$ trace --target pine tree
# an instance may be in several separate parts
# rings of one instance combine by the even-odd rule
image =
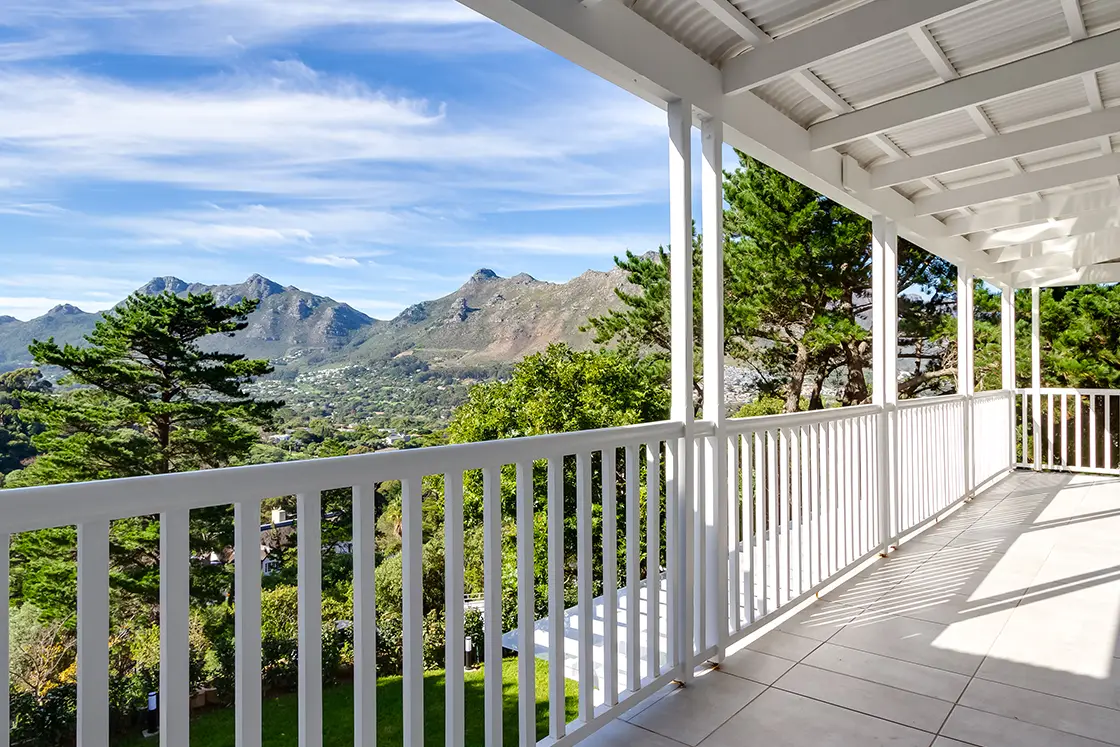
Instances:
[[[258,438],[257,426],[268,422],[281,402],[255,400],[246,388],[254,378],[272,372],[267,360],[250,360],[241,355],[212,352],[205,343],[211,335],[234,335],[259,303],[248,298],[229,306],[218,305],[210,293],[180,297],[166,293],[152,296],[136,294],[105,314],[82,346],[60,346],[52,340],[33,342],[29,349],[38,365],[59,367],[65,374],[59,383],[73,388],[61,394],[21,392],[22,416],[40,422],[45,430],[33,438],[40,455],[27,469],[9,476],[8,487],[84,481],[224,467],[245,458]],[[114,521],[112,529],[113,572],[119,587],[153,601],[158,589],[158,524],[151,516]],[[63,570],[54,566],[60,546],[72,541],[72,529],[66,536],[46,538],[33,533],[17,536],[12,549],[24,593],[34,596],[46,575],[60,580]],[[192,537],[195,551],[202,552],[229,542],[228,506],[192,512]],[[44,541],[51,550],[51,559],[42,552]]]

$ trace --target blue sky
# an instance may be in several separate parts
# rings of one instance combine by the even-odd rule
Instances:
[[[525,271],[546,280],[565,280],[589,268],[608,269],[615,253],[653,249],[667,235],[665,117],[660,111],[449,0],[5,0],[0,3],[0,313],[28,319],[63,301],[91,310],[104,309],[153,276],[170,275],[206,283],[238,282],[254,272],[347,302],[372,315],[386,319],[413,302],[449,293],[482,265],[505,275]]]

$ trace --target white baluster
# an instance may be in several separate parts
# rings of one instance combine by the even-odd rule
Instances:
[[[235,577],[234,581],[235,621],[235,725],[236,747],[260,747],[262,739],[261,708],[262,685],[261,678],[261,573],[260,556],[261,542],[259,501],[243,501],[235,504]]]
[[[353,487],[353,524],[352,529],[354,574],[353,591],[354,661],[354,731],[355,747],[376,747],[377,736],[376,699],[377,683],[375,577],[376,534],[375,501],[376,487],[371,484]],[[449,595],[448,624],[448,647],[454,639],[452,601],[457,598]],[[447,699],[449,731],[454,700],[449,694]],[[453,664],[449,650],[447,682],[452,682]],[[461,605],[459,605],[459,636],[461,640]],[[447,552],[451,558],[453,546],[449,540]],[[448,532],[456,524],[447,521]],[[448,738],[448,746],[455,747],[455,743]],[[461,533],[461,519],[457,525]],[[457,600],[462,598],[461,589]]]
[[[553,457],[548,460],[547,475],[548,569],[549,613],[549,733],[554,742],[565,736],[566,726],[565,692],[564,583],[565,546],[564,534],[563,457]]]
[[[298,643],[299,747],[321,747],[323,738],[322,709],[322,636],[321,547],[321,495],[317,492],[297,495],[297,545]]]
[[[189,747],[190,687],[190,655],[189,634],[190,572],[189,509],[176,509],[160,514],[160,679],[158,701],[160,740],[161,747]]]
[[[522,747],[531,747],[536,744],[536,663],[534,635],[535,631],[535,549],[533,463],[520,461],[516,466],[516,495],[518,602],[518,690],[519,712],[519,742]]]
[[[485,743],[488,747],[499,747],[502,743],[503,717],[502,708],[503,704],[502,647],[502,583],[501,512],[501,477],[500,468],[491,466],[483,469],[484,595],[484,721]]]

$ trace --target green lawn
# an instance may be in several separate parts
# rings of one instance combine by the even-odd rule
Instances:
[[[353,689],[349,683],[323,689],[324,747],[353,747]],[[263,705],[263,747],[287,747],[297,745],[298,697],[293,693],[266,700]],[[377,695],[378,727],[378,745],[402,745],[402,682],[400,677],[387,677],[379,680]],[[191,720],[191,747],[234,747],[234,710],[230,708],[205,712]],[[425,745],[444,745],[444,671],[426,672],[424,689]],[[483,671],[479,669],[465,674],[466,745],[484,745]],[[517,679],[517,658],[503,660],[504,702],[504,743],[516,745],[518,732]],[[548,663],[538,659],[536,673],[537,715],[537,738],[541,738],[548,733]],[[568,680],[566,684],[566,719],[570,721],[578,714],[578,691],[576,682]],[[157,739],[125,738],[114,742],[121,747],[152,747]]]

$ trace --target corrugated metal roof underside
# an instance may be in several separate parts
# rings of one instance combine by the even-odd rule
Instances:
[[[1050,47],[1058,46],[1069,42],[1069,32],[1060,4],[1057,0],[994,0],[955,14],[929,25],[930,32],[960,75],[967,75],[997,66]]]
[[[635,0],[630,9],[659,28],[667,34],[713,65],[718,65],[723,59],[750,47],[742,37],[693,0]]]
[[[1098,71],[1097,76],[1098,86],[1100,90],[1103,101],[1106,106],[1120,106],[1120,66],[1114,66]]]
[[[774,38],[794,33],[812,24],[872,1],[873,0],[735,0],[734,4],[746,13],[751,20]]]
[[[981,107],[992,123],[1001,133],[1081,113],[1088,112],[1088,101],[1083,83],[1079,77],[1060,81],[989,102]]]
[[[907,124],[889,131],[885,133],[908,154],[914,156],[950,145],[981,139],[983,134],[969,115],[962,109],[941,116]]]
[[[1082,13],[1088,32],[1093,35],[1103,33],[1120,28],[1120,6],[1112,0],[1081,0]]]
[[[940,80],[926,58],[908,35],[902,34],[883,39],[870,46],[840,55],[813,67],[812,71],[837,94],[856,109],[862,108],[937,84]]]
[[[808,92],[804,86],[792,78],[785,77],[754,89],[753,93],[795,122],[804,127],[833,115],[830,109],[819,99]]]

